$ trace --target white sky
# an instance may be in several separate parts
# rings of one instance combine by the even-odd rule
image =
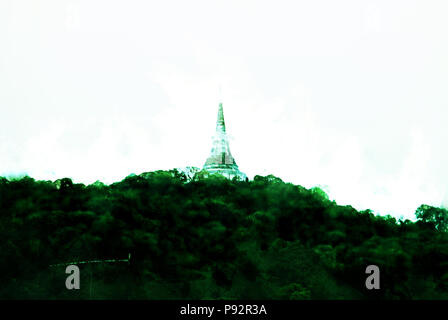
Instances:
[[[287,181],[309,187],[320,185],[340,204],[350,204],[359,209],[371,208],[378,213],[413,219],[416,208],[423,203],[440,206],[447,189],[448,169],[447,131],[445,124],[448,113],[448,2],[424,0],[350,1],[223,1],[1,0],[0,6],[0,175],[27,174],[39,180],[69,177],[78,182],[90,183],[99,180],[108,183],[119,180],[132,173],[189,166],[202,167],[211,148],[219,99],[218,89],[221,84],[227,130],[231,137],[230,146],[239,168],[250,176],[273,174]]]

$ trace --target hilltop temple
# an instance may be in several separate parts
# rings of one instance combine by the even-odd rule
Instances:
[[[246,175],[240,171],[237,165],[235,160],[231,154],[228,140],[226,132],[223,110],[222,103],[219,104],[217,121],[216,128],[216,132],[213,138],[213,142],[211,152],[204,165],[203,169],[210,173],[218,173],[230,179],[234,177],[238,177],[243,180],[246,180]]]

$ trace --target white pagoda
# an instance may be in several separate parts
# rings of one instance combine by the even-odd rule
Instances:
[[[211,151],[210,155],[207,159],[203,167],[204,170],[210,173],[218,173],[230,179],[237,177],[242,180],[246,180],[246,175],[240,171],[237,164],[230,151],[229,144],[226,132],[222,103],[219,104],[217,123],[215,136],[213,138],[213,142]]]

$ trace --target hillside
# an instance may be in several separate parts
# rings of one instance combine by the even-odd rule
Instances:
[[[376,216],[369,210],[360,212],[349,206],[339,206],[318,188],[310,189],[284,182],[273,176],[257,176],[251,181],[230,181],[220,176],[204,177],[199,172],[190,178],[178,171],[172,170],[134,175],[108,186],[98,182],[91,185],[75,184],[67,178],[56,181],[36,181],[28,177],[14,180],[0,179],[0,298],[5,299],[448,299],[448,215],[446,210],[422,205],[417,211],[417,222],[397,220],[389,216]],[[81,290],[65,289],[65,267],[53,265],[73,261],[126,258],[131,254],[130,262],[81,264]],[[365,289],[365,268],[372,263],[381,269],[381,290]]]

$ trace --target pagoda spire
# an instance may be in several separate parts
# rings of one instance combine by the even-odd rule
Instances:
[[[226,133],[225,123],[223,109],[222,103],[219,103],[218,115],[217,119],[216,130],[217,133]]]
[[[223,107],[222,103],[219,103],[218,113],[216,127],[216,132],[213,140],[211,152],[204,165],[203,169],[211,173],[218,173],[223,175],[229,178],[232,178],[236,176],[242,179],[246,178],[245,174],[239,171],[237,164],[230,151],[229,142],[227,137],[224,116]]]

